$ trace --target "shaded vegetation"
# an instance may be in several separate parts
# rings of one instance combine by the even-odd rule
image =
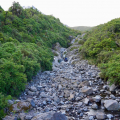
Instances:
[[[90,59],[93,63],[99,66],[101,70],[101,77],[105,79],[106,80],[108,80],[112,83],[120,84],[120,18],[116,19],[115,19],[105,24],[100,25],[91,30],[92,31],[87,32],[83,39],[86,42],[79,48],[80,52],[84,58]]]
[[[49,15],[44,15],[36,9],[32,8],[23,9],[19,3],[18,2],[14,2],[12,6],[10,7],[8,11],[4,11],[1,6],[0,9],[0,93],[0,101],[4,101],[8,99],[6,95],[19,96],[20,92],[24,90],[26,83],[32,79],[32,76],[36,75],[36,73],[40,70],[51,70],[52,68],[53,54],[51,51],[52,46],[57,42],[59,42],[61,46],[66,47],[68,47],[70,43],[69,36],[75,36],[81,32],[77,31],[76,31],[69,28],[65,26],[61,23],[59,19]],[[5,107],[7,103],[6,102],[2,102],[2,106],[0,106],[0,111],[4,112],[3,111],[4,106]],[[2,112],[1,114],[0,112],[0,117],[3,116]]]

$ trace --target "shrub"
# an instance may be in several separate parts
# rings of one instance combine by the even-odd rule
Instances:
[[[9,100],[13,97],[9,96],[11,95],[5,96],[1,93],[0,94],[0,120],[2,120],[2,119],[6,114],[4,108],[6,108],[8,105],[8,100]]]

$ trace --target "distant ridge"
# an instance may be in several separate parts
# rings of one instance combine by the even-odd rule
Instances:
[[[92,29],[94,27],[86,26],[78,26],[74,27],[69,27],[72,29],[83,31],[88,31]]]

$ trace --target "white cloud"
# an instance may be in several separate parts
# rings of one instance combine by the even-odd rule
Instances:
[[[20,6],[32,6],[32,5],[39,9],[42,13],[49,15],[52,15],[60,19],[62,23],[66,24],[69,26],[95,26],[101,24],[102,24],[111,20],[112,19],[120,17],[120,1],[118,0],[19,0],[15,1],[18,2],[22,5]],[[4,0],[0,2],[0,4],[6,11],[12,4],[13,0]]]

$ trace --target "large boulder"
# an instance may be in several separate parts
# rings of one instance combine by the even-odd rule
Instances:
[[[6,116],[6,117],[1,120],[14,120],[16,118],[13,116]]]
[[[51,120],[51,118],[52,118],[54,113],[56,112],[52,111],[49,111],[51,112],[41,113],[40,113],[31,119],[32,120]]]
[[[120,107],[118,102],[115,100],[105,100],[104,102],[104,106],[107,110],[111,111],[110,110],[114,111],[115,110],[119,110]]]
[[[52,118],[49,120],[67,120],[67,118],[64,114],[58,113],[54,113]]]

